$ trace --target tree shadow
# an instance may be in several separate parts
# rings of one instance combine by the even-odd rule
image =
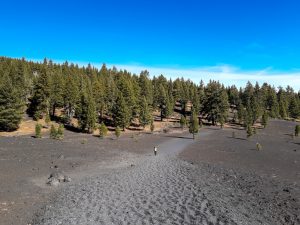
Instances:
[[[128,127],[125,129],[132,131],[143,131],[143,128],[139,127]]]
[[[161,136],[164,137],[172,138],[183,139],[194,139],[191,137],[177,136],[165,135]]]
[[[84,132],[80,129],[71,125],[65,124],[64,126],[66,130],[77,133],[86,133]]]
[[[246,141],[247,139],[246,138],[232,137],[227,136],[227,138],[241,140]]]

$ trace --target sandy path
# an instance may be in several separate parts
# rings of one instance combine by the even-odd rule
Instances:
[[[225,184],[220,184],[205,168],[193,165],[187,162],[177,159],[176,155],[194,141],[183,138],[174,138],[160,145],[158,156],[146,156],[135,165],[116,171],[86,178],[79,183],[71,185],[60,192],[53,201],[46,206],[34,223],[44,225],[61,225],[81,224],[89,225],[102,224],[205,224],[209,225],[220,224],[273,224],[267,222],[258,214],[251,211],[251,200],[242,204],[238,204],[239,193],[235,193]],[[200,136],[209,135],[209,131],[203,132]]]

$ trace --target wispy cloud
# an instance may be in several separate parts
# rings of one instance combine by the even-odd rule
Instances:
[[[281,86],[285,88],[288,84],[296,90],[300,90],[300,71],[290,72],[278,72],[272,71],[272,67],[265,68],[264,70],[252,71],[243,71],[236,67],[228,65],[222,65],[207,67],[203,67],[187,69],[176,68],[156,67],[136,65],[115,65],[116,67],[121,69],[125,69],[130,72],[138,74],[143,70],[148,70],[151,76],[157,76],[161,74],[169,78],[174,79],[180,77],[184,77],[185,79],[189,79],[197,83],[203,80],[206,84],[210,80],[217,80],[225,84],[226,86],[235,84],[236,86],[241,87],[245,85],[249,81],[253,83],[257,81],[260,85],[266,82],[277,87]]]
[[[214,66],[202,67],[185,69],[178,67],[157,67],[135,64],[107,64],[108,67],[112,67],[114,66],[118,69],[126,70],[132,73],[139,74],[143,70],[149,71],[151,77],[156,76],[163,74],[164,76],[173,80],[183,77],[185,79],[189,79],[197,83],[199,83],[202,79],[206,84],[210,80],[217,80],[227,86],[235,85],[238,87],[244,87],[247,82],[249,81],[254,84],[257,82],[261,85],[265,82],[275,86],[276,88],[280,86],[284,87],[289,86],[293,87],[296,91],[300,90],[300,69],[294,70],[290,72],[274,71],[272,67],[268,67],[262,70],[252,71],[246,71],[234,66],[230,65],[223,64]],[[73,62],[81,66],[86,66],[89,64],[86,62]],[[91,63],[94,67],[101,68],[102,64],[100,63]],[[63,60],[53,60],[57,63],[63,63]],[[36,59],[30,59],[33,61],[43,61]]]

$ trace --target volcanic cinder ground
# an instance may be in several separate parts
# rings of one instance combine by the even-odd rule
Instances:
[[[52,140],[48,138],[36,139],[29,136],[15,137],[0,137],[0,224],[39,224],[43,225],[94,224],[260,224],[300,224],[300,138],[292,138],[295,122],[273,120],[266,129],[259,129],[256,135],[247,140],[245,130],[228,128],[224,129],[210,127],[202,128],[196,140],[191,139],[190,135],[176,128],[169,134],[158,133],[154,134],[125,135],[117,140],[110,137],[103,140],[90,135],[67,132],[63,141]],[[62,184],[57,187],[50,187],[46,185],[47,178],[52,171],[62,171],[72,178],[72,182]],[[158,146],[159,153],[155,157],[152,152],[154,146]],[[263,146],[261,151],[256,151],[256,142]],[[235,138],[231,136],[235,131]]]

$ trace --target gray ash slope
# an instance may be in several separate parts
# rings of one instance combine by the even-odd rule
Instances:
[[[297,224],[299,219],[295,213],[276,207],[270,196],[256,194],[259,190],[251,188],[264,181],[249,174],[245,177],[238,175],[234,172],[212,167],[208,165],[194,165],[190,163],[176,158],[176,154],[192,141],[187,139],[174,139],[158,147],[160,151],[158,156],[147,156],[136,165],[100,175],[86,178],[61,190],[55,197],[39,214],[35,219],[34,224],[45,225],[61,225],[82,224],[88,225],[105,224],[213,224],[273,224]],[[261,198],[265,198],[265,202],[260,202]],[[278,190],[282,189],[278,185]]]

